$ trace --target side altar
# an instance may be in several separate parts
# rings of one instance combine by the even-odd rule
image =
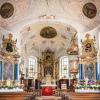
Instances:
[[[0,92],[15,92],[19,91],[21,92],[24,90],[20,88],[21,84],[20,86],[19,77],[19,66],[18,62],[20,57],[18,51],[17,46],[16,48],[16,44],[17,40],[13,40],[13,36],[10,32],[7,36],[3,36],[2,41],[2,43],[0,49]]]

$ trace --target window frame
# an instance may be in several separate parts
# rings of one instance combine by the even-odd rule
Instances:
[[[37,58],[35,56],[31,56],[31,58],[30,56],[28,60],[29,72],[29,78],[32,79],[36,77],[37,77]]]
[[[59,68],[59,78],[62,79],[68,79],[69,77],[69,63],[68,56],[64,56],[60,57],[60,58],[59,62],[60,60],[59,65],[60,65]],[[64,70],[64,65],[66,68],[66,71],[64,71]],[[65,62],[66,62],[66,63],[65,64]],[[66,66],[67,66],[68,67],[66,67]],[[64,77],[65,76],[67,77]]]

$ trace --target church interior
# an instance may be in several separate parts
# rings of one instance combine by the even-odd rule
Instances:
[[[100,47],[100,0],[0,0],[0,100],[84,100],[82,99],[89,100],[100,100],[100,51],[99,53]]]

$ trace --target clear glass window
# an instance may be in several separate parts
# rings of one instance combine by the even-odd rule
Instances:
[[[30,57],[29,60],[29,78],[32,78],[38,75],[36,75],[37,69],[37,58],[35,57]]]
[[[68,57],[66,56],[64,56],[60,58],[60,65],[59,72],[60,70],[59,74],[60,72],[59,76],[60,74],[60,78],[65,78],[65,79],[69,77],[69,67],[68,63],[69,65],[68,61]]]

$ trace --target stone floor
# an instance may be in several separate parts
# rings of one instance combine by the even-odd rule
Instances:
[[[61,97],[59,96],[39,96],[41,97],[36,97],[36,100],[61,100]]]

